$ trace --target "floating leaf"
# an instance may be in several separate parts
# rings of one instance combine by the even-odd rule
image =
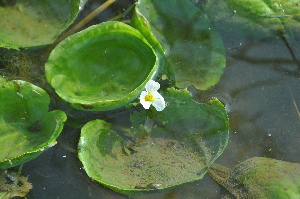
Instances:
[[[56,0],[18,0],[14,1],[1,1],[0,8],[0,18],[1,16],[0,25],[0,47],[11,48],[16,48],[14,49],[22,48],[45,45],[54,42],[57,37],[74,21],[79,11],[80,0],[68,0],[64,1]]]
[[[226,188],[229,192],[223,198],[258,198],[262,199],[275,198],[300,198],[300,164],[276,160],[267,158],[259,157],[255,157],[247,160],[241,163],[232,170],[231,170],[220,165],[214,164],[211,167],[208,172],[217,182]]]
[[[92,26],[78,33],[69,37],[62,42],[53,50],[45,67],[47,80],[55,90],[58,95],[77,109],[89,111],[99,111],[110,110],[124,106],[136,99],[147,82],[155,76],[158,66],[156,55],[152,48],[140,32],[133,28],[123,23],[117,22],[105,22],[98,25]]]
[[[61,111],[56,110],[54,111],[48,112],[48,107],[50,99],[47,93],[42,89],[30,83],[20,80],[16,80],[1,84],[0,90],[0,147],[1,145],[0,154],[0,169],[12,167],[26,162],[38,156],[49,145],[53,143],[61,132],[63,127],[63,123],[66,119],[66,115]]]
[[[116,130],[115,131],[110,128],[111,125],[101,120],[96,120],[88,122],[81,130],[81,137],[79,143],[79,157],[87,173],[91,178],[116,191],[127,194],[133,194],[168,189],[186,183],[198,180],[202,178],[208,168],[225,149],[228,139],[228,118],[224,106],[215,98],[210,101],[209,104],[200,104],[192,100],[188,92],[169,89],[168,92],[162,93],[169,105],[161,112],[145,110],[139,112],[135,112],[131,115],[132,127],[124,131]]]
[[[167,0],[163,1],[157,0],[139,0],[136,11],[138,13],[132,17],[143,15],[150,24],[151,30],[163,47],[167,57],[174,69],[177,85],[178,86],[183,88],[192,85],[199,89],[205,90],[218,82],[223,72],[225,65],[225,50],[220,35],[216,32],[214,27],[200,10],[187,0]]]

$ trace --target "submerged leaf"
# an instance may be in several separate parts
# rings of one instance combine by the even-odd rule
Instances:
[[[247,160],[243,162],[230,171],[230,170],[214,163],[208,172],[213,178],[215,180],[230,192],[222,197],[226,198],[243,198],[247,199],[258,198],[262,199],[277,198],[300,198],[300,164],[287,162],[278,160],[260,157],[255,157]]]
[[[226,63],[225,56],[225,50],[220,36],[213,26],[201,11],[197,9],[194,5],[187,0],[166,0],[162,1],[158,0],[139,0],[136,11],[139,14],[133,15],[133,20],[140,14],[146,18],[150,25],[152,33],[158,40],[163,47],[167,57],[174,69],[177,84],[176,85],[182,88],[189,86],[194,86],[199,89],[205,90],[218,82],[222,74]]]
[[[162,93],[169,105],[162,111],[158,112],[154,110],[142,110],[131,115],[132,127],[126,130],[126,132],[118,130],[111,130],[110,125],[104,121],[98,120],[88,122],[82,129],[79,144],[79,157],[87,173],[91,178],[116,191],[128,194],[142,193],[157,190],[168,189],[186,183],[198,180],[202,178],[208,168],[225,149],[228,139],[228,118],[224,106],[216,99],[212,99],[208,104],[200,104],[192,100],[188,92],[169,89],[167,93]]]

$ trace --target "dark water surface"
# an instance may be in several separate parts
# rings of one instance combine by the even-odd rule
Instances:
[[[300,106],[300,67],[293,58],[283,39],[277,35],[265,37],[234,35],[220,32],[225,46],[227,63],[224,74],[219,83],[208,91],[196,91],[196,98],[200,101],[214,96],[220,99],[226,106],[230,120],[230,136],[228,145],[224,153],[218,158],[217,163],[230,168],[251,157],[267,157],[296,163],[300,163],[299,153],[300,149],[300,115],[296,106]],[[96,199],[121,199],[125,198],[148,199],[177,199],[220,198],[220,187],[207,174],[202,180],[181,186],[172,190],[160,193],[143,196],[125,196],[112,191],[93,181],[87,176],[77,156],[77,145],[79,138],[79,129],[66,126],[58,139],[58,144],[44,152],[37,158],[25,164],[22,172],[24,176],[28,176],[29,181],[33,184],[33,188],[26,197],[30,199],[83,199],[87,198]],[[114,16],[129,6],[128,1],[120,1],[108,9],[91,23],[98,23]],[[299,58],[300,52],[300,41],[295,38],[290,38],[289,43],[294,54]],[[95,1],[88,4],[82,15],[83,16],[98,7],[99,3]],[[114,118],[122,117],[124,113],[120,109],[120,115]]]

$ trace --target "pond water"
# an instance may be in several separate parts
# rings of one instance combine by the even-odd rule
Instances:
[[[300,164],[299,146],[300,136],[299,132],[300,126],[300,93],[299,89],[300,81],[300,63],[294,60],[291,51],[299,60],[300,50],[300,40],[296,37],[289,39],[289,48],[286,43],[278,34],[268,35],[234,35],[224,31],[220,31],[226,52],[226,67],[220,81],[207,91],[195,91],[195,100],[204,101],[212,97],[216,97],[224,103],[230,119],[230,133],[228,145],[223,154],[215,162],[231,169],[241,162],[252,157],[266,157]],[[84,171],[77,155],[77,147],[80,130],[67,125],[58,139],[58,144],[44,152],[37,158],[23,165],[22,175],[28,176],[29,181],[33,184],[33,188],[26,197],[30,199],[45,198],[58,198],[69,199],[90,198],[121,199],[125,198],[144,199],[179,199],[220,198],[221,187],[206,174],[202,180],[180,186],[168,191],[147,195],[127,196],[114,192],[91,180]],[[96,24],[112,17],[129,7],[132,2],[121,1],[111,6],[90,23]],[[80,16],[81,18],[103,2],[90,0]],[[46,62],[44,58],[35,58],[43,51],[21,51],[33,57],[29,61]],[[2,70],[7,64],[5,59],[9,54],[20,53],[2,50],[1,52]],[[122,118],[123,112],[114,112],[115,119]],[[74,120],[81,117],[75,115]],[[24,78],[24,73],[19,75]],[[7,67],[4,72],[8,71]]]

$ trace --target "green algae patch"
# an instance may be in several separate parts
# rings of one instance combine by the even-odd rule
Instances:
[[[29,191],[33,188],[32,184],[28,181],[28,178],[23,176],[18,173],[7,170],[0,170],[0,198],[3,199],[10,199],[14,197],[25,197]]]
[[[48,106],[50,102],[50,99],[47,93],[42,89],[30,83],[19,80],[15,80],[6,83],[2,83],[0,89],[0,147],[1,145],[0,154],[0,170],[22,164],[38,156],[44,150],[55,143],[56,139],[62,130],[64,121],[66,120],[66,116],[64,112],[56,110],[48,112]]]

